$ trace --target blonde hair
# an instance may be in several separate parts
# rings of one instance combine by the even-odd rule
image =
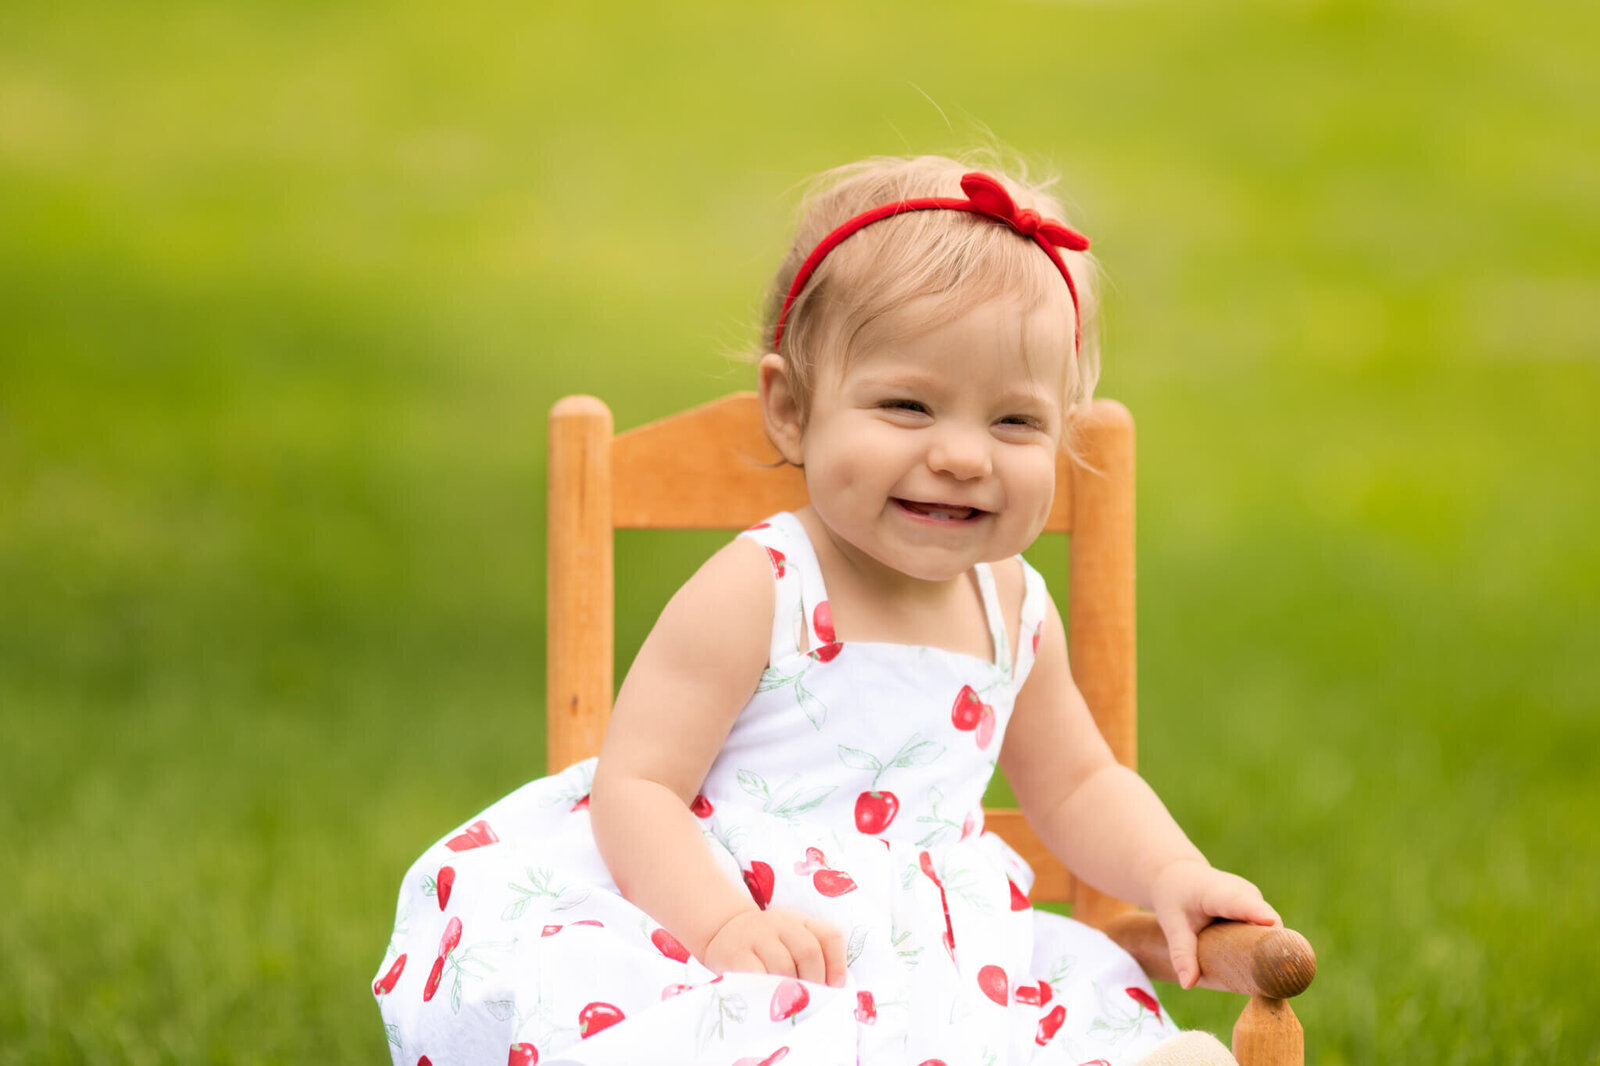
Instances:
[[[954,210],[917,211],[887,218],[860,229],[827,255],[789,309],[780,344],[773,345],[778,318],[795,275],[812,250],[842,223],[874,207],[916,197],[961,196],[960,177],[978,168],[1001,181],[1021,208],[1031,208],[1045,217],[1067,222],[1060,204],[1039,185],[1023,182],[988,168],[934,155],[911,158],[874,158],[823,173],[803,200],[793,243],[774,277],[766,299],[761,339],[764,351],[776,351],[784,361],[804,424],[819,369],[828,355],[849,361],[886,329],[928,329],[952,321],[988,299],[1015,300],[1021,313],[1040,309],[1059,314],[1068,328],[1054,332],[1071,340],[1072,299],[1067,286],[1049,257],[1032,241],[989,219]],[[1090,399],[1099,373],[1096,282],[1099,269],[1090,254],[1060,250],[1078,288],[1081,338],[1075,360],[1070,358],[1062,401],[1064,413]],[[894,315],[920,300],[915,324]]]

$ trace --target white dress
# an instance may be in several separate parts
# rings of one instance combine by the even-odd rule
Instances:
[[[929,647],[836,641],[817,559],[798,519],[784,512],[742,534],[763,544],[773,565],[776,599],[769,666],[711,768],[692,807],[708,845],[729,879],[745,884],[756,902],[804,911],[831,921],[846,937],[849,980],[841,989],[764,974],[712,974],[659,925],[620,895],[594,845],[587,806],[593,759],[524,785],[427,850],[403,879],[393,938],[373,982],[395,1064],[527,1063],[631,1066],[640,1062],[729,1066],[957,1066],[1131,1062],[1176,1032],[1135,962],[1098,931],[1027,905],[1032,871],[983,824],[982,802],[1017,693],[1030,671],[1048,608],[1044,580],[1029,566],[1014,661],[988,566],[976,570],[995,650],[994,660]]]

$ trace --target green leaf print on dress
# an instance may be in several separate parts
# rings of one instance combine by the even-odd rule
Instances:
[[[819,806],[838,786],[806,787],[801,783],[800,775],[792,775],[775,789],[769,786],[763,776],[753,771],[741,770],[737,774],[738,783],[745,792],[762,803],[762,810],[791,822],[797,821],[801,815]]]
[[[815,728],[820,731],[824,726],[828,711],[827,705],[804,684],[805,677],[819,661],[816,657],[805,657],[797,670],[785,671],[769,666],[761,676],[756,691],[762,693],[791,686],[795,701]]]
[[[502,910],[501,919],[509,922],[521,919],[531,903],[537,899],[547,899],[551,901],[547,906],[552,910],[567,910],[582,903],[588,898],[589,890],[585,888],[577,888],[564,884],[554,884],[555,872],[547,868],[534,869],[530,867],[525,869],[526,886],[519,882],[508,882],[507,887],[517,896]]]

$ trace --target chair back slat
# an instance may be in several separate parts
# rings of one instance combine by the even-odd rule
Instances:
[[[775,512],[802,508],[808,500],[803,477],[797,468],[782,464],[778,453],[765,436],[755,393],[738,393],[617,435],[613,445],[613,523],[621,529],[741,529]]]

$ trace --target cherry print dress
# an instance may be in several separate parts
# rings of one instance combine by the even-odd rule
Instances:
[[[641,1062],[727,1066],[893,1066],[1130,1063],[1175,1033],[1138,965],[1104,936],[1078,922],[1029,908],[1030,870],[997,836],[983,831],[982,803],[1017,693],[1028,675],[1048,607],[1043,579],[1027,564],[1019,651],[1012,656],[989,567],[975,569],[996,653],[991,660],[929,647],[835,641],[827,596],[810,542],[797,518],[785,512],[743,533],[766,547],[777,593],[769,665],[692,803],[704,838],[728,878],[745,885],[757,904],[802,910],[832,922],[846,938],[849,980],[842,989],[765,974],[712,974],[664,929],[620,895],[594,845],[587,805],[593,759],[521,787],[428,849],[404,877],[392,939],[373,983],[395,1064],[528,1063],[627,1066]]]

